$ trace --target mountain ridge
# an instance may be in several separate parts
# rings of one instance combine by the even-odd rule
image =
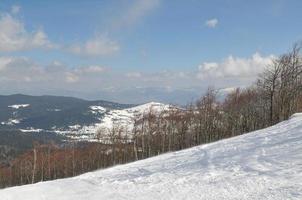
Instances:
[[[72,97],[56,96],[49,95],[37,96],[18,94],[14,94],[12,95],[0,95],[0,130],[20,130],[23,132],[41,132],[56,133],[64,135],[68,134],[72,135],[73,139],[87,140],[89,141],[93,139],[98,128],[103,122],[104,119],[107,124],[112,124],[114,120],[123,120],[129,124],[135,112],[144,112],[143,110],[154,106],[158,109],[166,104],[154,102],[150,102],[142,105],[124,104],[100,100],[86,100]]]

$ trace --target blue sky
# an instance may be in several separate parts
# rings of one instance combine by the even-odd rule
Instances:
[[[36,1],[24,0],[14,1],[2,0],[0,4],[0,37],[5,38],[0,44],[0,70],[2,58],[2,74],[0,92],[4,93],[25,92],[32,94],[62,94],[77,96],[85,98],[101,98],[123,102],[139,102],[152,100],[171,101],[176,98],[182,98],[181,103],[200,95],[205,88],[213,84],[216,88],[235,87],[250,84],[267,64],[268,60],[287,51],[293,43],[302,40],[302,16],[301,12],[302,1],[269,0],[265,1],[220,0],[212,1],[184,0],[167,1],[162,0],[104,1],[99,0],[81,1],[72,0]],[[49,83],[54,81],[60,83],[57,87]],[[24,78],[19,75],[21,71],[28,76]],[[66,74],[57,80],[58,74]],[[40,76],[39,80],[31,77]],[[133,95],[142,93],[141,97]],[[18,77],[18,85],[14,79]],[[23,65],[19,70],[17,66]],[[21,83],[23,78],[26,83]],[[100,73],[98,77],[95,72]]]

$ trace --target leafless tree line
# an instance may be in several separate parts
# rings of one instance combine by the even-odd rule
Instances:
[[[69,177],[81,174],[85,172],[92,171],[101,168],[105,168],[113,165],[126,163],[134,160],[134,157],[128,154],[132,151],[132,146],[126,143],[124,143],[115,148],[115,150],[112,145],[106,145],[98,143],[92,143],[81,146],[73,143],[68,146],[60,147],[54,144],[49,144],[45,145],[35,144],[33,149],[23,154],[11,162],[9,166],[4,166],[0,167],[0,188],[13,186],[33,183],[37,182]],[[114,153],[112,153],[114,149]]]
[[[267,66],[263,73],[259,77],[255,84],[247,88],[241,89],[239,88],[227,95],[222,102],[217,100],[217,92],[213,89],[208,89],[207,93],[196,102],[188,105],[186,109],[173,109],[157,114],[151,111],[135,120],[133,142],[139,159],[145,158],[169,151],[174,151],[234,136],[266,127],[287,119],[294,113],[302,111],[302,68],[301,45],[295,44],[290,52],[283,55],[273,60],[271,65]]]

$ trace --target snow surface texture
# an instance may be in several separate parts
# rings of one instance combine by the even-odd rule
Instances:
[[[302,200],[302,114],[295,114],[291,119],[278,124],[272,127],[240,136],[205,145],[199,146],[185,150],[166,154],[128,164],[88,173],[76,177],[16,187],[0,190],[1,200],[68,200],[135,199],[193,199],[220,200],[235,199],[239,200],[246,199],[263,199],[282,200],[287,199],[296,200]]]

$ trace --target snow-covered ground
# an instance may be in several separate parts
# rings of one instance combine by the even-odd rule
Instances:
[[[302,200],[302,114],[295,114],[291,119],[278,124],[272,127],[233,138],[172,153],[169,153],[148,159],[103,170],[87,173],[77,177],[46,182],[0,190],[1,200],[68,200],[137,199],[174,199],[193,199],[220,200],[235,199],[239,200],[248,199],[254,200],[263,199],[282,200],[286,199],[297,200]]]
[[[112,128],[114,125],[114,123],[118,124],[122,126],[128,126],[129,129],[132,129],[134,123],[134,119],[138,114],[138,116],[146,114],[150,112],[157,113],[171,109],[172,106],[170,105],[155,102],[152,102],[145,104],[126,109],[120,110],[112,110],[108,113],[105,116],[102,120],[102,122],[99,127]]]
[[[20,119],[10,119],[12,118],[8,119],[8,121],[2,122],[0,123],[3,125],[14,125],[20,123]]]
[[[68,130],[53,130],[60,134],[69,134],[70,138],[77,140],[86,141],[96,141],[96,132],[101,128],[104,134],[108,133],[111,128],[115,125],[118,125],[129,130],[128,132],[130,133],[132,129],[134,124],[134,120],[136,116],[140,116],[147,113],[151,111],[156,114],[162,111],[166,111],[170,109],[175,108],[171,105],[164,104],[155,102],[150,102],[145,104],[125,109],[119,109],[107,110],[100,106],[90,106],[91,112],[95,114],[103,112],[104,116],[98,120],[100,120],[99,122],[88,126],[81,126],[77,124],[70,126]]]
[[[101,113],[105,113],[106,112],[106,108],[105,108],[101,106],[90,106],[91,112],[94,114]]]
[[[30,106],[30,104],[15,104],[17,105],[13,105],[7,106],[10,108],[16,109],[23,108]]]
[[[6,125],[13,126],[20,123],[22,120],[23,119],[18,119],[10,118],[6,121],[4,121],[0,123],[2,125]],[[13,105],[10,105],[7,107],[15,110],[17,110],[13,112],[14,117],[15,116],[17,112],[18,109],[25,108],[30,106],[30,104],[17,104]]]

